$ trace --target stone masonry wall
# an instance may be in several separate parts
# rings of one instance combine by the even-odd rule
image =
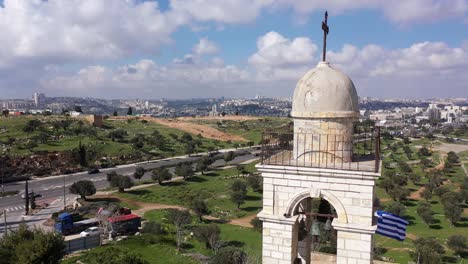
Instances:
[[[334,119],[320,119],[322,120],[298,119],[294,119],[294,158],[305,163],[323,163],[327,162],[331,163],[335,162],[334,159],[338,159],[339,161],[350,162],[352,154],[353,119]]]
[[[263,230],[263,263],[293,263],[294,259],[297,254],[297,232],[291,232],[297,227],[297,223],[290,224],[296,218],[286,215],[293,212],[291,208],[303,199],[313,196],[315,191],[334,207],[338,214],[338,218],[333,221],[334,228],[338,230],[337,253],[337,263],[371,263],[372,255],[372,224],[374,189],[375,181],[379,174],[370,172],[335,170],[328,169],[257,165],[258,170],[262,173],[264,183],[263,202],[263,210],[258,216],[264,221]]]

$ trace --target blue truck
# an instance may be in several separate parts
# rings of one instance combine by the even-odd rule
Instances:
[[[56,222],[54,226],[55,231],[60,233],[63,235],[67,235],[77,233],[82,231],[91,226],[94,226],[98,224],[98,220],[95,218],[88,219],[80,221],[74,222],[73,215],[69,213],[63,213],[57,216]]]

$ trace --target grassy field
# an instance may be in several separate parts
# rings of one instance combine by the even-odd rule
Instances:
[[[143,153],[153,153],[163,156],[168,156],[182,154],[186,154],[185,145],[179,138],[185,133],[181,131],[150,122],[144,122],[136,120],[128,121],[105,121],[106,129],[94,128],[84,121],[63,116],[23,116],[19,117],[1,118],[0,123],[0,141],[5,143],[13,139],[12,144],[9,144],[10,150],[10,154],[25,155],[30,154],[34,151],[60,151],[71,150],[77,148],[80,141],[85,145],[92,147],[104,156],[127,155],[134,153],[136,150],[131,143],[131,139],[140,134],[150,136],[154,131],[158,131],[165,139],[166,143],[166,147],[162,148],[157,148],[149,144],[145,144],[141,150]],[[230,143],[198,137],[197,135],[191,135],[195,139],[200,140],[200,144],[194,151],[199,152],[208,150],[210,148],[224,148],[234,146]],[[41,121],[43,125],[35,131],[27,133],[22,130],[27,125],[28,121],[37,119]],[[128,133],[122,140],[114,141],[109,137],[109,132],[113,131],[119,129],[123,129]],[[54,122],[66,121],[71,123],[67,129],[59,128],[54,128]],[[48,134],[47,142],[42,142],[36,138],[42,133]],[[31,140],[36,140],[37,146],[29,148],[24,145]]]
[[[134,237],[130,238],[130,239],[116,243],[95,248],[79,256],[72,257],[61,262],[63,264],[74,264],[78,261],[87,258],[92,261],[94,255],[99,255],[108,250],[116,251],[117,250],[128,252],[140,255],[143,259],[152,264],[178,264],[183,263],[192,264],[199,263],[192,259],[179,253],[175,250],[175,246],[170,243],[148,243],[148,241]],[[94,263],[98,264],[95,262],[90,262]]]
[[[243,250],[252,254],[257,254],[257,255],[261,253],[261,248],[262,242],[261,233],[250,228],[242,227],[229,224],[218,224],[221,230],[221,240],[226,241],[231,241],[231,243],[243,248]],[[147,220],[155,221],[159,223],[164,223],[167,229],[171,230],[171,224],[168,224],[166,218],[167,210],[153,210],[145,213],[144,218]],[[194,239],[190,239],[189,242],[193,246],[188,248],[188,252],[198,252],[209,255],[213,253],[206,249],[204,245]],[[204,225],[209,223],[209,221],[206,221],[200,224],[197,216],[193,216],[192,223],[192,227],[195,227],[199,225]]]
[[[237,205],[230,200],[229,189],[231,185],[235,180],[238,173],[235,167],[234,168],[211,172],[204,175],[197,175],[188,179],[187,181],[178,181],[167,183],[162,186],[157,185],[147,188],[117,194],[124,198],[140,201],[165,204],[178,205],[189,207],[192,200],[196,197],[202,197],[206,202],[211,211],[211,215],[222,218],[238,218],[247,215],[255,214],[261,209],[262,205],[261,194],[254,192],[249,188],[246,201],[238,210]],[[245,167],[249,171],[254,171],[254,164],[250,164]]]
[[[110,249],[114,251],[119,250],[140,255],[145,260],[151,264],[171,264],[188,263],[186,264],[199,263],[185,255],[188,253],[200,253],[208,256],[212,256],[213,252],[206,248],[204,244],[189,235],[189,233],[194,231],[198,226],[209,224],[209,222],[199,223],[198,217],[192,216],[192,222],[188,229],[187,236],[183,246],[183,253],[177,252],[174,242],[174,228],[172,224],[168,222],[166,218],[167,210],[153,210],[145,213],[144,219],[157,222],[163,225],[167,235],[159,235],[157,239],[148,239],[144,237],[131,237],[127,240],[92,249],[82,255],[73,257],[61,262],[64,264],[70,264],[85,260],[92,260],[95,255],[101,254]],[[258,259],[261,254],[261,233],[250,228],[240,227],[227,224],[218,224],[221,231],[221,240],[232,246],[238,247],[245,251],[252,258]]]
[[[186,154],[185,145],[180,139],[184,134],[182,131],[151,122],[145,122],[134,120],[130,122],[124,121],[112,121],[106,120],[105,124],[113,127],[116,129],[123,129],[128,132],[128,138],[132,138],[140,134],[147,136],[150,136],[154,131],[158,131],[166,140],[166,146],[163,148],[157,148],[150,146],[145,146],[143,149],[148,152],[154,151],[163,156]],[[196,147],[195,152],[204,152],[212,148],[217,149],[232,147],[234,143],[231,143],[200,137],[196,135],[192,135],[193,138],[201,141],[201,145]],[[176,138],[172,138],[175,134]]]
[[[444,263],[459,263],[451,251],[447,248],[446,241],[449,236],[456,235],[463,235],[468,237],[468,215],[465,210],[461,220],[452,227],[450,223],[445,217],[442,205],[438,196],[434,195],[430,201],[432,210],[434,213],[435,223],[431,225],[426,225],[417,213],[418,200],[412,199],[403,202],[406,208],[405,218],[411,223],[407,229],[408,238],[403,242],[377,235],[374,235],[377,247],[385,248],[384,252],[387,252],[383,255],[392,259],[399,263],[407,263],[412,260],[410,256],[410,252],[414,247],[412,240],[416,237],[422,237],[435,236],[446,249],[446,253],[444,257]],[[455,190],[459,189],[460,184],[466,176],[461,166],[455,166],[442,175],[448,180],[444,185],[449,186],[450,190]],[[413,172],[421,177],[420,182],[416,185],[409,180],[407,188],[414,192],[423,186],[428,183],[427,173],[422,170],[420,163],[410,165]],[[376,187],[376,195],[381,199],[383,208],[392,200],[381,187]],[[402,147],[397,150],[392,152],[395,160],[409,161],[404,153]],[[439,162],[440,153],[435,152],[429,157],[435,162],[429,167],[435,167]],[[418,145],[427,144],[428,140],[422,139],[411,142],[410,146],[415,153],[414,147]],[[385,150],[384,155],[387,163],[396,162],[390,159],[390,150]],[[383,168],[383,173],[388,170],[392,170],[398,173],[403,173],[397,165],[394,169]],[[466,153],[462,152],[459,156],[461,160],[466,159]],[[420,159],[417,155],[412,154],[412,160]]]

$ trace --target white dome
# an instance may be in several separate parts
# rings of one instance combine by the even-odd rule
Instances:
[[[295,89],[293,99],[291,116],[301,118],[359,118],[358,96],[354,84],[350,78],[340,71],[330,66],[328,62],[320,62],[317,66],[306,73],[298,82]]]

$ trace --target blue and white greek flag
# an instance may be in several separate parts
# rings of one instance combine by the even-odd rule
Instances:
[[[379,210],[375,212],[375,216],[378,217],[377,228],[375,233],[402,241],[406,238],[406,228],[409,222],[402,218],[394,214]]]

